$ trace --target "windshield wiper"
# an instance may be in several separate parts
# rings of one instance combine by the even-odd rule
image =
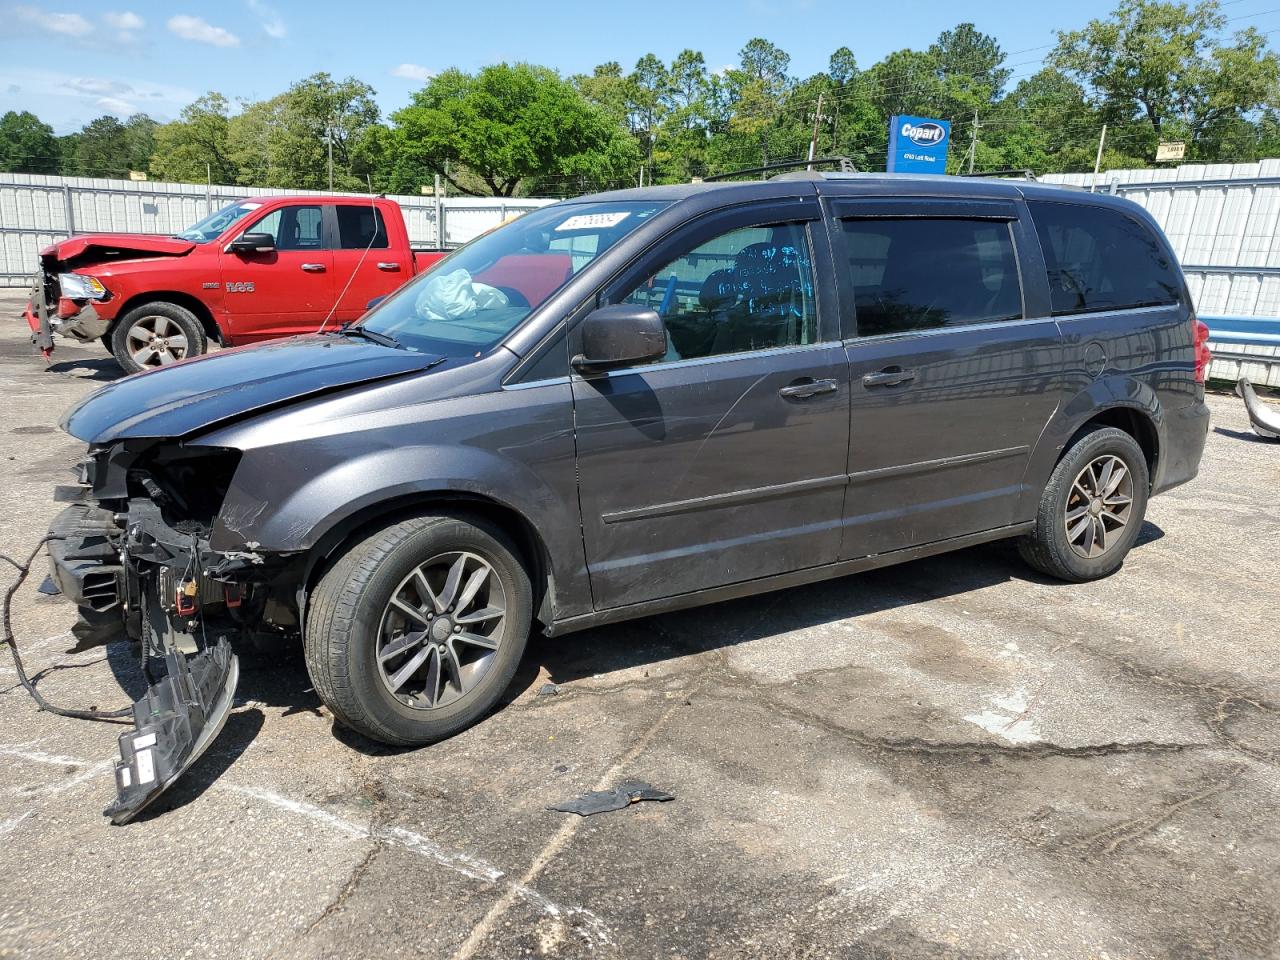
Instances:
[[[356,325],[345,325],[339,328],[338,333],[350,336],[359,336],[381,345],[393,348],[403,349],[403,345],[397,340],[389,335],[366,329],[362,326]]]

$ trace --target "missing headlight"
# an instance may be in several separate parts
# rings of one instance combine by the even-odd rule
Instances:
[[[162,446],[138,459],[129,473],[130,496],[146,496],[157,504],[166,523],[182,532],[207,531],[222,505],[241,456],[241,451],[225,448],[205,447]]]

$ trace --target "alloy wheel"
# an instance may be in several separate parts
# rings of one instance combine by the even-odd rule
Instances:
[[[1094,459],[1079,472],[1072,484],[1065,508],[1064,518],[1067,540],[1076,554],[1087,559],[1094,559],[1106,553],[1120,538],[1129,521],[1132,508],[1132,475],[1125,462],[1115,455],[1107,454]]]
[[[428,710],[452,704],[476,687],[488,671],[504,635],[507,616],[507,598],[502,582],[493,566],[481,556],[470,552],[452,552],[439,555],[417,566],[396,588],[382,615],[375,656],[382,681],[393,697],[411,708]]]
[[[180,326],[171,318],[158,314],[141,317],[132,324],[126,334],[126,350],[139,367],[152,367],[166,365],[185,358],[189,350],[187,337]]]

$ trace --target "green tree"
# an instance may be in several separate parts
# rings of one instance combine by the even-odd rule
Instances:
[[[629,106],[628,79],[624,77],[620,63],[615,60],[596,66],[591,76],[579,75],[571,78],[571,82],[580,93],[619,126],[629,126],[628,110]]]
[[[664,63],[650,52],[639,59],[635,68],[628,78],[629,111],[633,130],[639,139],[646,158],[647,180],[652,181],[653,158],[658,125],[665,112],[665,103],[670,79]]]
[[[124,124],[116,116],[101,116],[85,125],[79,133],[73,156],[69,156],[64,172],[82,176],[119,178],[127,176],[129,169],[140,169],[130,165],[127,155],[128,151],[127,138]]]
[[[1081,81],[1105,120],[1131,127],[1127,132],[1130,145],[1149,152],[1159,140],[1174,136],[1189,139],[1193,156],[1211,160],[1213,133],[1276,102],[1280,81],[1280,62],[1257,30],[1249,27],[1223,40],[1221,33],[1227,22],[1216,0],[1205,0],[1194,5],[1156,0],[1123,0],[1107,20],[1092,20],[1080,31],[1062,32],[1049,62]]]
[[[326,189],[329,185],[329,137],[332,141],[333,172],[332,185],[335,189],[362,190],[367,186],[357,167],[356,146],[380,118],[372,87],[352,77],[338,81],[322,71],[292,85],[289,90],[267,101],[243,104],[241,113],[228,121],[228,153],[240,183],[306,189]]]
[[[226,184],[235,183],[238,171],[229,154],[229,103],[221,93],[210,92],[183,108],[177,121],[159,127],[155,133],[155,149],[150,168],[155,177],[183,182],[203,182],[210,176],[215,183]]]
[[[236,182],[243,185],[274,186],[293,186],[289,178],[293,175],[294,165],[281,159],[287,100],[287,94],[281,94],[266,101],[240,103],[240,112],[229,119],[227,137],[228,158],[235,170]]]
[[[51,127],[29,112],[20,112],[9,111],[0,118],[0,169],[6,172],[55,174],[59,171],[60,157],[59,143]]]
[[[443,71],[413,96],[411,105],[393,114],[391,151],[403,157],[399,168],[427,170],[446,178],[455,190],[469,194],[515,195],[523,184],[540,181],[546,187],[573,184],[586,189],[629,176],[640,160],[634,141],[606,115],[551,69],[527,64],[498,64],[484,68],[474,76],[455,69]],[[395,180],[395,168],[380,171],[382,181],[397,190],[416,189],[417,185]]]

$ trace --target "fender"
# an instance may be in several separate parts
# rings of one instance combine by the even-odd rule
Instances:
[[[1068,441],[1089,421],[1105,411],[1121,409],[1133,411],[1149,420],[1154,426],[1157,438],[1157,450],[1163,446],[1164,428],[1164,411],[1156,392],[1149,385],[1126,373],[1113,373],[1098,379],[1060,405],[1043,429],[1030,457],[1024,474],[1015,522],[1034,519],[1042,492]]]
[[[291,485],[292,475],[282,473],[274,457],[259,458],[247,450],[209,537],[211,549],[222,551],[247,550],[278,554],[308,553],[343,524],[379,505],[456,495],[486,500],[518,515],[542,539],[550,567],[552,609],[561,616],[590,612],[590,596],[574,486],[569,497],[553,489],[543,477],[522,462],[477,447],[428,444],[377,449],[339,459],[307,474],[301,484]]]

